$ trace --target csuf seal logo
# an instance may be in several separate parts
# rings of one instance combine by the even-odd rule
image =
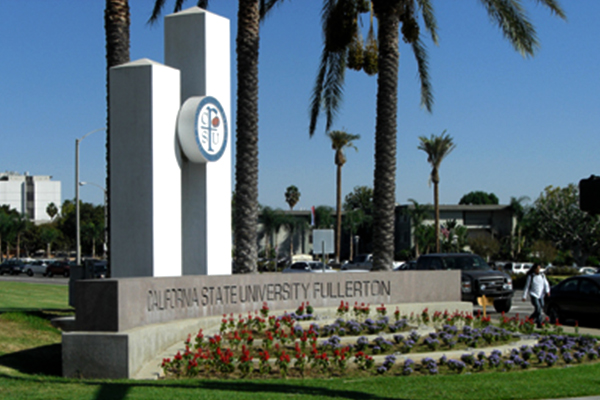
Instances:
[[[178,135],[180,143],[185,154],[191,161],[203,163],[216,161],[220,159],[226,150],[228,143],[228,127],[227,118],[223,108],[219,101],[215,98],[210,96],[204,97],[192,97],[185,102],[180,111],[178,119]]]
[[[197,141],[201,151],[208,161],[216,161],[221,157],[227,144],[228,135],[225,114],[221,105],[214,97],[205,97],[200,103],[198,107],[197,121],[196,125],[197,131]]]

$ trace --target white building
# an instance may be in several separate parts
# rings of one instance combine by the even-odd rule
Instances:
[[[46,222],[51,220],[50,216],[47,214],[46,209],[49,204],[54,203],[60,210],[61,202],[61,182],[57,181],[51,181],[52,176],[32,176],[27,173],[23,175],[15,172],[0,173],[0,205],[6,205],[22,214],[26,214],[31,220],[37,223]]]

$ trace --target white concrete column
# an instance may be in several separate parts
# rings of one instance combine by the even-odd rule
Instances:
[[[224,153],[218,161],[203,163],[192,163],[184,155],[181,165],[182,204],[182,254],[183,260],[182,271],[183,275],[231,275],[231,138]],[[211,96],[217,99],[223,107],[232,132],[230,92],[230,45],[229,20],[196,7],[165,17],[165,64],[181,70],[181,105],[192,96]]]
[[[180,74],[177,70],[146,59],[142,59],[112,68],[110,72],[110,163],[111,169],[110,186],[111,218],[110,229],[112,277],[181,276],[181,191],[180,170],[175,143],[175,128],[180,102]]]

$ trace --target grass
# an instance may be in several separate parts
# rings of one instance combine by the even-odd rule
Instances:
[[[2,281],[0,284],[0,312],[13,311],[34,310],[38,309],[51,310],[61,310],[70,309],[68,302],[68,286],[64,285],[55,285],[39,284],[20,282],[12,282]]]
[[[0,400],[66,399],[99,400],[169,399],[174,398],[185,400],[234,398],[240,400],[261,398],[261,400],[278,399],[362,399],[367,400],[412,399],[541,399],[596,395],[600,394],[600,363],[562,368],[545,368],[537,370],[436,376],[411,376],[407,377],[379,376],[371,378],[347,378],[288,380],[277,379],[259,380],[171,380],[156,381],[102,380],[81,380],[60,378],[60,332],[51,326],[48,319],[57,310],[68,310],[65,286],[62,294],[53,286],[13,283],[0,283],[0,310],[12,309],[0,315]],[[30,302],[22,303],[20,307],[15,306],[15,299],[23,290],[35,293]]]

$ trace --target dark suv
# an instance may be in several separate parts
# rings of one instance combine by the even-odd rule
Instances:
[[[461,253],[459,254],[430,254],[419,257],[416,267],[417,270],[461,270],[461,296],[463,301],[467,301],[477,304],[477,298],[484,295],[494,301],[494,307],[497,312],[508,312],[512,304],[512,298],[514,293],[511,277],[502,272],[494,270],[478,255]]]

